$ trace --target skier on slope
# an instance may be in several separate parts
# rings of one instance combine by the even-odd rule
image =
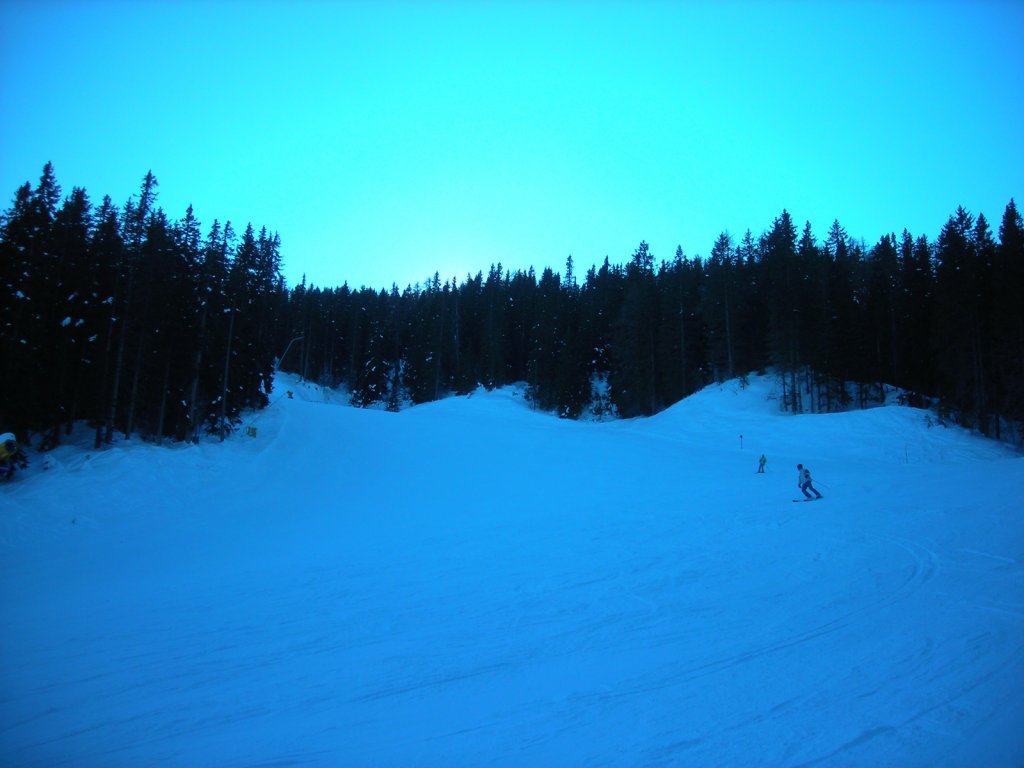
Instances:
[[[804,494],[807,500],[814,498],[821,499],[822,495],[813,487],[812,482],[811,474],[808,468],[806,468],[801,464],[797,464],[798,474],[798,486]],[[810,496],[812,491],[815,495],[814,497]]]
[[[763,454],[760,456],[757,473],[765,473],[765,466],[767,462],[766,456]]]

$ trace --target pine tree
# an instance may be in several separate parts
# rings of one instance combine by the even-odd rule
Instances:
[[[1012,198],[1005,209],[998,232],[999,243],[995,251],[992,279],[991,321],[992,325],[993,386],[993,406],[1007,419],[1024,424],[1024,303],[1021,299],[1024,294],[1024,224]],[[1001,436],[1000,421],[996,420],[997,436]],[[1018,440],[1024,435],[1018,434]]]
[[[387,337],[387,320],[386,316],[387,292],[381,292],[380,296],[374,290],[364,289],[357,294],[361,312],[364,319],[360,324],[359,355],[359,365],[355,372],[355,378],[351,394],[351,403],[357,406],[366,407],[387,400],[391,369],[388,358],[391,345]]]
[[[592,401],[592,371],[589,359],[591,344],[589,334],[583,325],[580,291],[572,271],[572,256],[567,260],[567,276],[561,285],[561,310],[562,348],[557,360],[555,381],[556,395],[555,411],[562,418],[577,418]]]
[[[223,306],[223,285],[226,273],[226,259],[222,251],[222,236],[219,222],[216,218],[204,243],[199,243],[199,223],[193,219],[194,225],[188,223],[183,229],[183,246],[190,259],[194,250],[194,266],[192,272],[195,296],[195,333],[187,409],[188,440],[198,443],[203,416],[208,406],[213,387],[209,377],[204,377],[207,350],[214,320]],[[192,209],[190,205],[187,218],[192,218]]]
[[[132,394],[137,392],[139,369],[138,358],[143,348],[147,330],[143,313],[148,309],[149,287],[149,276],[145,269],[142,253],[145,231],[156,200],[157,181],[152,172],[148,172],[143,181],[138,203],[131,199],[125,204],[122,216],[122,235],[125,256],[123,280],[126,284],[120,313],[121,321],[114,362],[114,369],[109,411],[104,439],[109,444],[112,440],[112,430],[118,426],[118,411],[121,407],[122,382],[127,376],[129,334],[135,334],[137,353],[132,371]],[[130,397],[123,421],[124,437],[129,438],[133,430],[134,408]]]
[[[13,398],[15,393],[20,392],[21,378],[14,375],[15,370],[24,370],[25,329],[31,308],[32,297],[24,292],[29,289],[26,279],[34,267],[30,258],[33,237],[31,213],[32,186],[26,183],[17,190],[11,209],[4,215],[0,245],[0,331],[0,353],[3,363],[0,367],[0,386]],[[14,415],[0,414],[0,418],[14,424]]]
[[[709,358],[716,380],[733,379],[736,369],[735,364],[734,331],[736,324],[734,315],[737,309],[737,276],[733,258],[732,242],[728,233],[724,232],[719,235],[712,249],[710,257],[705,266],[707,276],[701,308],[708,329],[709,343]]]
[[[659,408],[657,381],[658,377],[657,358],[660,320],[657,284],[653,266],[653,257],[646,242],[641,242],[626,269],[623,303],[613,329],[612,360],[609,382],[613,401],[620,414],[626,417],[654,414]]]
[[[674,259],[671,263],[662,263],[657,276],[657,308],[661,319],[656,344],[656,370],[657,402],[664,406],[680,400],[706,384],[708,380],[707,322],[702,306],[709,292],[706,282],[706,267],[699,258],[689,259],[685,258],[681,247],[677,247]]]
[[[544,269],[538,287],[533,326],[530,334],[532,343],[528,367],[528,395],[538,408],[551,411],[556,408],[560,400],[558,385],[558,374],[559,358],[564,349],[564,319],[560,277],[549,268]]]
[[[800,293],[799,333],[802,340],[802,364],[811,379],[809,409],[813,412],[828,412],[844,390],[841,383],[831,373],[837,358],[842,354],[837,347],[844,341],[834,337],[832,307],[832,283],[835,266],[827,248],[819,247],[810,223],[806,222],[797,247],[797,257],[801,274]],[[831,232],[842,231],[836,221]]]
[[[532,346],[531,335],[537,295],[537,285],[533,269],[526,272],[520,271],[506,278],[504,288],[507,295],[507,301],[504,310],[504,358],[506,369],[506,382],[524,381],[528,375],[528,362]]]
[[[797,385],[797,373],[802,361],[802,353],[800,345],[800,291],[803,278],[799,268],[796,229],[788,212],[784,210],[774,222],[771,229],[762,239],[761,252],[766,271],[769,315],[769,346],[771,359],[781,372],[784,391],[783,398],[784,406],[799,414],[803,409],[800,390]]]
[[[987,427],[983,420],[986,413],[982,356],[982,272],[976,246],[974,217],[961,206],[943,227],[936,244],[936,338],[944,348],[939,363],[941,393],[954,408],[962,412],[968,420],[976,422],[984,431]]]
[[[125,252],[118,213],[110,197],[106,196],[96,214],[96,222],[90,246],[92,265],[91,273],[94,281],[91,293],[96,307],[101,308],[100,329],[102,344],[100,365],[94,389],[94,401],[93,416],[95,424],[94,448],[100,448],[106,435],[111,435],[113,431],[111,396],[112,383],[111,376],[114,360],[115,346],[118,335],[119,309],[122,305],[125,286],[122,280]]]
[[[482,382],[487,389],[493,389],[508,383],[505,355],[506,342],[505,337],[507,287],[502,277],[502,267],[500,263],[491,266],[483,288],[482,302],[481,359]]]
[[[55,238],[54,224],[60,198],[60,188],[55,179],[52,164],[46,163],[36,189],[25,183],[17,192],[12,210],[6,217],[4,228],[3,278],[9,298],[4,301],[3,371],[4,394],[18,407],[10,406],[0,416],[17,433],[24,433],[31,429],[51,428],[59,422],[51,374],[55,361],[54,350],[59,348],[61,328],[55,305],[58,264],[54,246]]]
[[[47,442],[55,446],[59,440],[59,426],[63,425],[69,434],[73,422],[79,415],[79,407],[87,377],[91,375],[92,349],[96,339],[99,321],[95,314],[90,292],[91,270],[90,244],[92,225],[91,205],[84,189],[75,188],[54,217],[54,246],[56,257],[56,269],[53,278],[54,289],[51,300],[54,308],[53,320],[58,322],[58,341],[51,353],[49,384],[53,386],[54,420]]]
[[[905,355],[904,353],[903,377],[898,383],[915,391],[912,400],[913,404],[919,404],[918,393],[936,394],[936,366],[933,340],[935,305],[935,282],[931,246],[924,235],[915,239],[905,229],[900,249],[901,267],[901,320],[900,325],[903,329]]]
[[[869,253],[868,260],[867,290],[864,309],[870,328],[871,369],[863,372],[862,378],[874,380],[880,385],[900,381],[898,311],[899,259],[895,236],[885,234]]]
[[[454,391],[458,394],[467,394],[476,389],[481,383],[482,340],[481,335],[483,311],[483,279],[482,272],[478,272],[474,277],[468,277],[457,289],[453,287],[453,293],[456,300],[453,329],[455,334]]]

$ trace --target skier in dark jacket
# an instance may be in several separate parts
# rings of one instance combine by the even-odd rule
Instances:
[[[798,486],[802,491],[808,500],[814,498],[821,499],[822,495],[813,487],[811,475],[808,469],[801,464],[797,464],[798,474]],[[811,496],[812,491],[815,496]]]

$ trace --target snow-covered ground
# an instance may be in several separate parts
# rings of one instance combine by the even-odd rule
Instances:
[[[347,407],[334,395],[282,376],[269,409],[249,420],[257,435],[197,446],[156,447],[132,440],[99,452],[67,444],[0,489],[0,764],[27,766],[1021,766],[1024,754],[1024,457],[958,429],[929,425],[924,411],[893,407],[833,415],[793,417],[778,412],[769,377],[708,389],[651,419],[595,423],[566,422],[531,410],[515,388],[447,400],[395,413]],[[794,504],[798,461],[810,466],[825,500]],[[768,456],[767,474],[754,473],[761,452]]]

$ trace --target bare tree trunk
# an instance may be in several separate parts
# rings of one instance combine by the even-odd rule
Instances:
[[[134,278],[134,269],[129,273],[129,279],[126,294],[123,317],[114,370],[114,377],[110,399],[110,404],[105,429],[104,442],[108,444],[112,443],[113,431],[115,427],[117,406],[119,396],[120,384],[123,367],[124,355],[130,315],[129,316]],[[111,323],[111,336],[113,333],[114,315],[112,306]]]
[[[87,351],[88,347],[86,343],[81,344],[81,353],[79,357],[75,381],[72,392],[68,418],[66,422],[65,435],[71,435],[73,424],[77,418],[81,396],[82,384],[85,369],[88,363]]]
[[[797,414],[801,413],[802,409],[800,405],[799,393],[797,383],[795,362],[791,365],[790,372],[790,387],[793,403],[793,413]]]
[[[220,440],[224,442],[226,435],[226,426],[227,398],[229,374],[235,310],[233,308],[230,313],[227,345],[224,364],[224,369],[222,381],[220,424]]]
[[[459,334],[460,330],[459,298],[458,289],[454,287],[453,291],[454,295],[455,309],[453,324],[454,352],[454,368],[456,380],[459,382],[461,357],[460,342]]]
[[[162,443],[164,432],[164,427],[166,415],[166,407],[168,396],[168,392],[169,378],[171,366],[171,350],[167,350],[163,379],[161,386],[161,401],[159,411],[156,433],[156,438],[158,443]]]
[[[202,307],[199,334],[190,395],[189,422],[191,432],[190,441],[197,444],[199,437],[199,426],[197,420],[198,412],[198,406],[197,402],[199,381],[201,372],[203,350],[205,343],[205,335],[207,312],[207,304],[204,300]]]
[[[444,343],[444,321],[445,309],[442,298],[441,302],[440,321],[440,326],[438,336],[437,349],[435,350],[433,400],[437,400],[439,396],[442,361],[442,351]]]
[[[306,341],[310,338],[311,331],[311,327],[307,326],[303,335],[301,361],[302,359],[300,378],[305,381],[308,377],[309,361],[312,345]]]
[[[893,381],[888,383],[895,385],[900,385],[900,370],[898,348],[898,340],[896,316],[895,309],[891,300],[890,302],[890,325],[891,343],[892,371]]]
[[[680,338],[680,375],[681,393],[684,397],[688,394],[687,381],[686,339],[686,333],[685,310],[681,299],[679,300]]]
[[[129,439],[134,430],[135,413],[142,366],[143,356],[146,338],[145,333],[141,333],[137,350],[135,366],[133,373],[131,390],[129,400],[125,438]]]
[[[979,428],[984,435],[988,436],[990,431],[987,397],[985,382],[984,362],[981,349],[980,330],[976,321],[972,343],[975,373],[974,378],[975,382],[973,399],[978,413]]]
[[[728,368],[728,378],[731,379],[734,377],[734,369],[733,346],[731,332],[731,317],[728,286],[727,282],[725,294],[725,322],[727,342]]]
[[[655,348],[655,335],[653,327],[650,334],[650,379],[649,383],[650,413],[653,414],[657,411],[657,378]]]

